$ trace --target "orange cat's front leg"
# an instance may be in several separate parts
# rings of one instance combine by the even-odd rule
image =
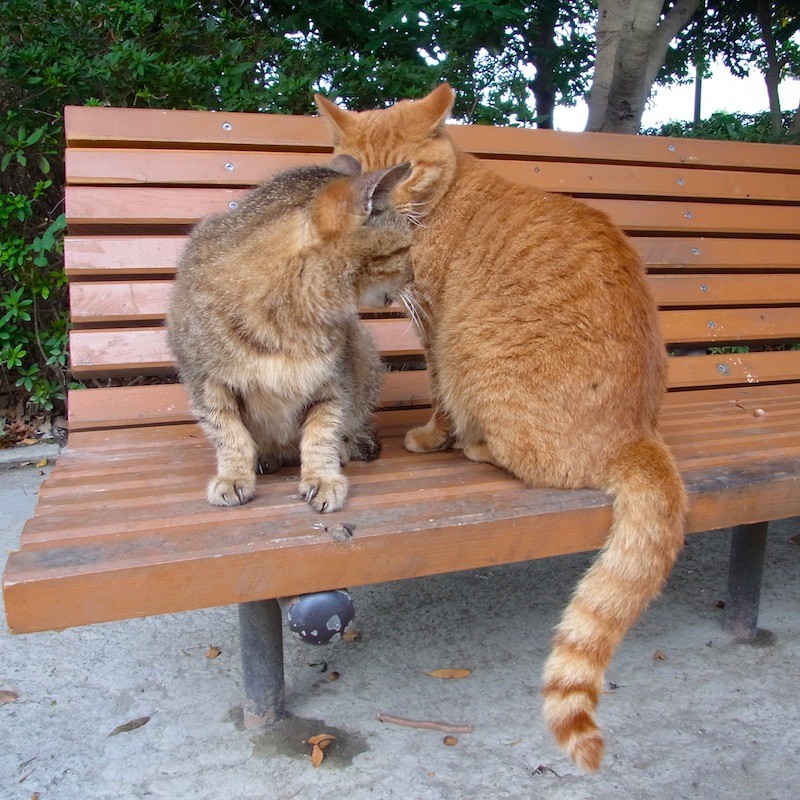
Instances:
[[[404,443],[407,450],[417,453],[433,452],[447,449],[453,444],[453,435],[451,422],[447,414],[434,407],[432,416],[425,425],[409,430],[406,435]]]
[[[299,491],[314,510],[321,512],[333,512],[342,508],[347,497],[348,485],[345,477],[341,472],[343,407],[337,399],[328,399],[314,404],[308,412],[303,425],[300,443],[301,477]]]

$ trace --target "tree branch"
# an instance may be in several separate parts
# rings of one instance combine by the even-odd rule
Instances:
[[[702,0],[679,0],[676,4],[672,6],[658,26],[652,44],[645,79],[647,86],[652,87],[659,72],[665,61],[670,42],[686,27],[700,6]]]

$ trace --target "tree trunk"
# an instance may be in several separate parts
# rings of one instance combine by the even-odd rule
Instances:
[[[555,3],[540,5],[541,15],[532,33],[531,42],[532,46],[531,61],[537,73],[529,85],[534,95],[537,119],[537,127],[550,129],[554,128],[554,115],[556,104],[556,94],[552,56],[555,49],[554,41],[559,7]]]
[[[780,139],[782,135],[782,118],[778,88],[780,80],[780,67],[777,56],[775,39],[772,27],[772,2],[768,0],[757,0],[757,16],[767,56],[767,69],[765,73],[765,80],[768,92],[772,135],[775,140]]]
[[[700,4],[700,0],[678,0],[661,20],[663,0],[598,0],[597,47],[593,81],[588,100],[589,114],[586,130],[635,133],[639,130],[644,109],[657,75],[665,60],[669,43],[689,22]]]

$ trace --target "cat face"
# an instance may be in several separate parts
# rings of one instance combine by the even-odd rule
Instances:
[[[404,100],[385,110],[354,112],[344,110],[320,95],[315,95],[316,106],[331,126],[336,154],[350,155],[361,162],[367,171],[383,169],[390,165],[405,162],[411,163],[411,174],[396,187],[392,195],[392,201],[397,210],[413,222],[418,222],[434,208],[446,191],[455,174],[456,152],[444,127],[451,110],[455,95],[449,84],[443,84],[426,97],[419,100]]]

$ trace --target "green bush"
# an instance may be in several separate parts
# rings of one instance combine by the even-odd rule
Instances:
[[[749,142],[773,142],[769,111],[752,114],[716,112],[708,118],[697,123],[676,121],[670,121],[658,127],[643,130],[642,133],[652,135]],[[795,113],[790,111],[783,114],[783,127],[787,134]],[[797,143],[796,136],[791,142],[787,139],[782,140],[786,143]]]

